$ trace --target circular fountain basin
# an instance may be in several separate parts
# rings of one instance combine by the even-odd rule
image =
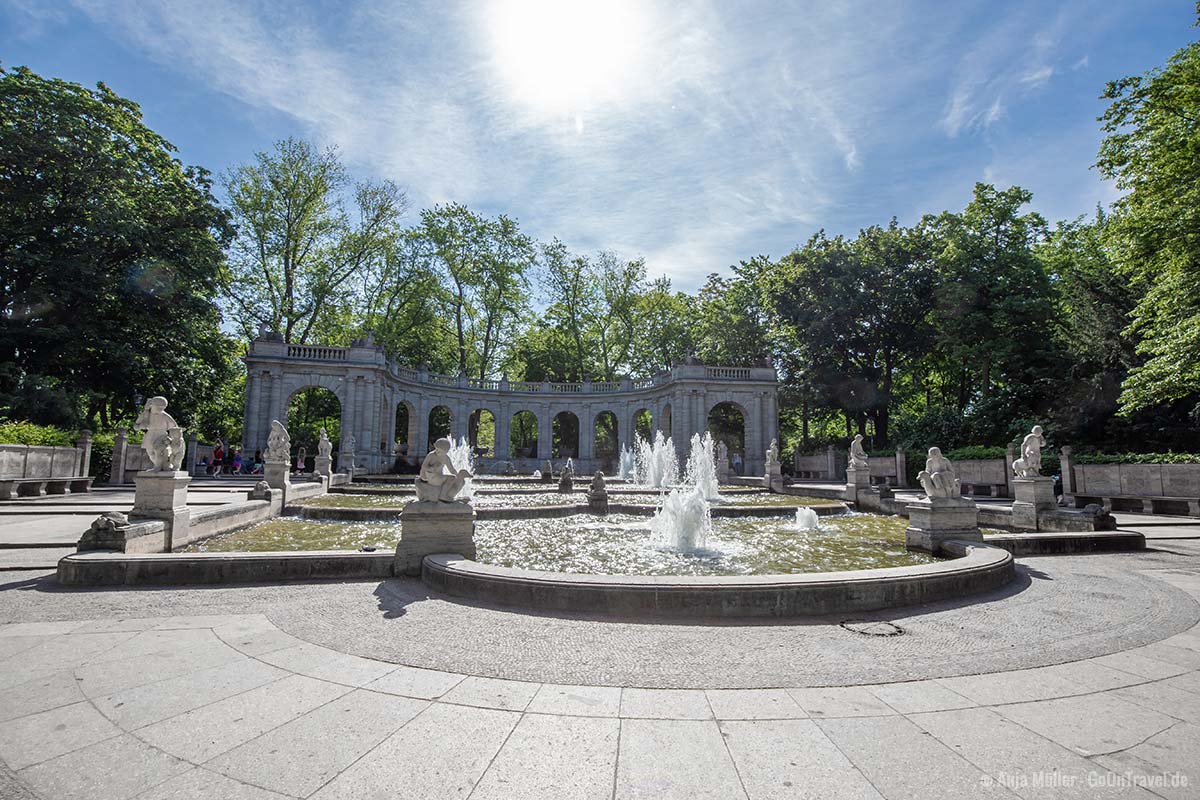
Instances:
[[[792,575],[657,576],[587,575],[486,565],[451,554],[428,555],[422,563],[422,578],[429,587],[446,594],[491,604],[552,612],[609,615],[627,617],[701,618],[705,619],[766,617],[771,618],[863,612],[961,597],[1000,588],[1016,577],[1011,553],[984,543],[948,541],[943,549],[954,558],[915,566]]]

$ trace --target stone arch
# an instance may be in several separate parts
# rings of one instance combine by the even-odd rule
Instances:
[[[653,437],[654,429],[653,425],[654,421],[653,414],[648,408],[643,407],[634,411],[631,420],[633,434],[647,441],[652,441]]]
[[[531,410],[523,409],[514,413],[510,421],[510,453],[515,458],[538,458],[539,421],[536,414]]]
[[[498,451],[496,445],[496,437],[498,430],[496,414],[490,409],[485,407],[479,407],[470,412],[468,418],[467,437],[477,456],[495,456]]]
[[[551,456],[555,458],[578,458],[580,453],[580,424],[578,415],[572,411],[564,410],[556,413],[552,419],[551,426],[552,435]]]
[[[619,421],[617,416],[612,410],[602,410],[594,416],[592,428],[593,444],[592,457],[598,461],[605,472],[611,474],[616,464],[619,453]]]
[[[394,413],[395,424],[394,428],[395,432],[394,443],[398,453],[402,453],[406,455],[415,455],[419,448],[417,443],[419,424],[417,408],[409,401],[401,398],[397,403]]]
[[[341,440],[342,402],[335,389],[322,385],[318,382],[295,387],[289,393],[285,402],[285,421],[296,455],[302,447],[305,452],[305,469],[311,469],[317,450],[320,429],[324,427],[329,438],[336,445]],[[254,453],[244,453],[244,455],[253,457]],[[269,419],[265,425],[271,425]]]
[[[451,438],[453,430],[453,412],[448,405],[438,404],[429,410],[428,421],[427,452],[433,450],[433,445],[436,440],[443,437]]]
[[[741,404],[729,399],[711,404],[706,416],[706,428],[715,441],[723,441],[727,448],[731,464],[736,465],[740,463],[745,464],[748,459],[747,446],[747,422],[748,418],[746,410]]]

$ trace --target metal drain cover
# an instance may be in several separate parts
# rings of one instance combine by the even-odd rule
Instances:
[[[906,633],[901,627],[890,622],[866,620],[846,620],[841,623],[841,627],[849,631],[863,635],[885,637],[897,636]]]

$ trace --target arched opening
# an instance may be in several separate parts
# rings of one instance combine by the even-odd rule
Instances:
[[[669,403],[663,407],[658,427],[669,439],[672,435],[672,409]]]
[[[552,458],[573,458],[578,457],[579,449],[579,419],[573,412],[563,411],[554,416],[552,422]]]
[[[727,401],[715,404],[710,410],[707,417],[707,429],[711,434],[715,442],[723,442],[727,448],[729,461],[735,474],[743,474],[743,465],[745,457],[745,413],[741,406],[733,402]]]
[[[617,463],[618,449],[618,421],[616,415],[610,411],[602,411],[595,417],[593,456],[600,464],[603,471],[607,474],[612,474]]]
[[[432,408],[429,413],[429,420],[427,448],[427,452],[432,450],[434,442],[441,437],[450,438],[452,429],[452,412],[447,406],[439,405]]]
[[[333,391],[319,387],[307,387],[296,392],[289,398],[286,424],[294,450],[295,466],[302,471],[311,471],[318,451],[317,445],[321,427],[325,428],[328,437],[334,444],[333,453],[339,452],[341,411],[340,401]],[[262,464],[262,453],[243,454],[244,463],[249,463],[253,472],[253,464]],[[304,450],[304,463],[300,465],[298,455]]]
[[[653,441],[653,418],[650,411],[644,408],[636,411],[633,418],[634,426],[634,431],[637,437],[647,441]]]
[[[468,440],[473,448],[476,456],[490,456],[495,454],[495,435],[496,429],[494,413],[487,409],[478,409],[472,412],[468,420]]]
[[[415,410],[408,401],[401,400],[397,406],[395,414],[395,434],[394,449],[396,455],[413,455],[413,441],[416,436],[415,430],[416,416]]]
[[[536,416],[532,411],[522,410],[513,415],[510,426],[510,452],[517,458],[537,458],[538,424]]]

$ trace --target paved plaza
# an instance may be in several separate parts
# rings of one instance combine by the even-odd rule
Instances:
[[[1120,520],[1152,537],[1145,553],[1023,558],[1015,585],[974,599],[856,616],[746,625],[703,625],[536,615],[453,602],[410,580],[233,587],[67,590],[42,570],[8,570],[0,578],[0,760],[0,798],[689,798],[1190,798],[1200,796],[1200,545],[1186,520],[1137,516]]]

